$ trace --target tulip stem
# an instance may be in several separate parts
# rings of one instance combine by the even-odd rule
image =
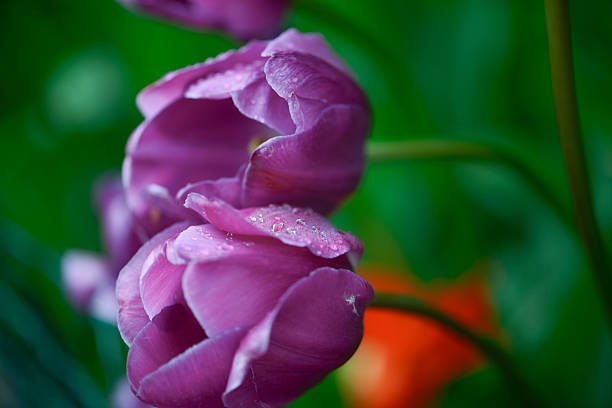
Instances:
[[[482,144],[458,141],[441,140],[402,141],[394,142],[372,142],[368,145],[367,154],[371,163],[384,162],[398,160],[434,159],[447,160],[458,160],[492,162],[502,164],[515,171],[530,184],[542,197],[563,222],[571,225],[569,212],[556,195],[540,177],[528,166],[512,154],[499,148]]]
[[[495,364],[508,381],[517,391],[525,407],[542,407],[541,402],[536,397],[529,384],[523,379],[508,352],[489,336],[470,330],[452,318],[435,308],[416,298],[404,295],[384,293],[376,293],[369,307],[392,309],[415,314],[427,318],[450,330],[469,342],[482,352],[491,362]]]
[[[546,18],[548,34],[552,84],[560,139],[565,161],[573,205],[575,220],[578,232],[584,244],[611,328],[612,326],[612,275],[606,249],[597,223],[593,206],[592,196],[580,128],[576,100],[569,26],[568,0],[545,0]]]

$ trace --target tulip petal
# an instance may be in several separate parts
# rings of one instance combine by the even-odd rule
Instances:
[[[255,37],[264,38],[269,38],[277,34],[280,22],[290,2],[287,0],[225,0],[220,3],[224,9],[224,24],[219,28],[224,29],[242,39],[246,39]],[[197,2],[205,2],[210,5],[210,0],[194,0]]]
[[[109,265],[114,278],[115,276],[142,244],[135,231],[134,221],[127,204],[124,191],[120,177],[116,176],[102,178],[94,188],[94,194],[98,212],[101,219],[104,243],[109,259]]]
[[[177,265],[170,262],[166,255],[166,248],[171,247],[175,239],[170,239],[165,243],[152,251],[144,265],[140,280],[140,289],[142,304],[150,319],[152,319],[165,308],[177,304],[182,304],[184,301],[181,285],[185,265]]]
[[[157,407],[221,408],[224,407],[221,396],[226,385],[234,354],[247,330],[239,328],[232,328],[215,337],[204,340],[187,350],[145,378],[140,382],[139,396]]]
[[[304,207],[310,207],[323,214],[327,213],[356,188],[360,179],[364,163],[363,140],[369,125],[365,114],[359,107],[339,105],[325,109],[314,126],[309,130],[290,136],[272,138],[260,146],[253,154],[245,175],[243,195],[243,207],[252,207],[287,202]]]
[[[229,70],[238,65],[243,64],[249,64],[254,60],[259,58],[259,55],[265,47],[265,42],[257,41],[253,41],[238,50],[233,50],[223,53],[216,57],[210,58],[204,62],[174,71],[168,73],[162,78],[146,88],[137,95],[137,104],[143,115],[147,118],[151,117],[159,113],[163,109],[183,96],[188,87],[200,78],[204,78],[209,75]]]
[[[290,28],[276,38],[270,41],[262,53],[262,56],[269,57],[281,52],[299,52],[305,54],[309,54],[318,57],[339,70],[348,73],[348,71],[331,49],[325,39],[319,33],[313,33],[303,34],[295,29]]]
[[[209,197],[216,197],[236,207],[240,206],[242,187],[242,180],[246,169],[246,165],[243,165],[238,171],[237,175],[233,177],[221,178],[214,180],[206,180],[186,185],[176,194],[176,200],[180,203],[184,203],[188,195],[193,192]]]
[[[266,79],[262,65],[262,69],[257,78],[236,92],[232,93],[233,102],[238,109],[246,116],[252,119],[260,122],[282,134],[291,134],[295,132],[295,125],[291,117],[287,101],[282,98],[271,88]]]
[[[140,295],[140,278],[144,264],[151,252],[169,238],[183,230],[190,224],[186,223],[177,223],[156,235],[141,247],[128,263],[121,271],[117,280],[116,289],[116,294],[119,305],[118,317],[117,321],[119,330],[124,341],[130,346],[138,332],[150,321],[144,309]]]
[[[131,388],[135,391],[139,390],[142,380],[147,376],[189,348],[205,339],[206,335],[190,312],[183,305],[175,305],[165,309],[146,325],[134,339],[128,354],[127,365],[127,373]]]
[[[363,331],[363,314],[373,295],[373,291],[368,282],[348,270],[325,268],[320,268],[296,283],[285,293],[274,310],[247,334],[236,353],[223,400],[228,408],[263,406],[275,407],[287,403],[323,379],[329,372],[343,364],[353,354],[360,342]]]
[[[259,322],[277,303],[282,294],[297,281],[309,275],[311,271],[323,266],[348,267],[345,259],[329,260],[315,256],[305,249],[284,245],[277,241],[260,238],[251,243],[251,246],[224,258],[204,262],[190,263],[183,277],[183,292],[188,305],[200,324],[211,337],[232,327],[250,327]]]
[[[173,257],[169,257],[170,262],[177,264],[184,264],[190,262],[202,262],[220,259],[230,256],[235,256],[253,253],[255,245],[267,239],[256,237],[245,237],[235,236],[231,233],[222,231],[210,224],[194,226],[188,228],[179,234],[172,248],[175,254]]]
[[[267,81],[277,94],[288,102],[290,114],[299,132],[307,129],[314,123],[325,108],[338,104],[355,105],[364,109],[368,106],[365,97],[354,81],[343,72],[316,56],[292,52],[288,53],[283,52],[270,57],[266,63],[264,70]],[[352,144],[360,144],[355,140]],[[362,116],[367,116],[363,111]]]
[[[266,59],[258,58],[246,64],[241,64],[231,69],[212,74],[202,78],[192,84],[185,93],[185,98],[198,99],[222,99],[229,98],[232,92],[240,90],[253,81],[257,74],[262,71]]]
[[[140,9],[150,14],[156,15],[196,29],[218,29],[226,31],[242,40],[258,37],[266,38],[276,33],[281,19],[288,5],[289,0],[211,0],[118,0],[129,8]]]
[[[182,1],[128,0],[117,0],[128,8],[137,10],[142,9],[148,14],[152,14],[166,19],[173,20],[186,25],[196,27],[207,27],[211,28],[219,26],[222,21],[218,8],[213,8],[213,10],[209,10],[204,7],[197,7],[197,1],[189,0]]]
[[[297,247],[306,247],[315,255],[326,258],[335,258],[354,250],[357,260],[361,256],[362,244],[350,234],[336,230],[332,224],[322,216],[312,211],[286,205],[281,206],[271,205],[265,207],[237,210],[221,200],[211,199],[192,192],[187,198],[185,205],[197,212],[205,219],[218,228],[236,234],[256,236],[267,236],[275,238],[286,244]]]
[[[204,100],[180,99],[165,109],[134,132],[128,143],[128,152],[124,166],[124,182],[128,204],[148,233],[152,234],[177,218],[163,219],[159,214],[167,215],[168,211],[150,204],[151,185],[163,186],[168,196],[173,196],[185,185],[203,180],[234,176],[249,156],[248,146],[252,139],[267,138],[271,130],[265,126],[244,116],[236,109],[231,100]],[[183,207],[177,204],[179,210]]]
[[[115,281],[110,279],[97,288],[91,300],[89,307],[89,312],[94,318],[116,326],[117,322],[117,318],[118,306],[115,294]]]
[[[112,281],[112,273],[106,260],[99,255],[85,251],[72,250],[65,253],[61,261],[62,276],[63,284],[71,301],[80,312],[85,312],[89,307],[95,292],[100,287]]]

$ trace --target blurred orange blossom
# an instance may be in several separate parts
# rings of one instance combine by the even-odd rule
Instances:
[[[349,405],[356,408],[378,408],[425,407],[432,403],[447,384],[460,375],[469,373],[482,363],[482,356],[473,346],[460,337],[427,318],[399,311],[370,308],[365,311],[365,333],[359,349],[348,363],[338,371],[338,380]],[[441,285],[425,285],[413,277],[385,267],[364,267],[357,272],[370,281],[376,291],[414,296],[437,308],[472,330],[493,335],[497,333],[495,321],[487,285],[480,273],[469,273],[467,277]]]

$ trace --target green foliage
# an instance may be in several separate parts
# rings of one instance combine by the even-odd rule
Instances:
[[[126,139],[142,119],[134,104],[135,93],[170,70],[204,60],[238,44],[216,33],[196,33],[130,14],[113,0],[0,1],[1,48],[0,131],[2,135],[0,189],[0,405],[10,407],[101,407],[122,372],[125,349],[113,328],[78,316],[63,299],[59,275],[59,255],[68,248],[100,250],[98,226],[90,201],[90,187],[100,173],[120,168]],[[405,268],[427,281],[460,276],[481,261],[489,261],[489,279],[500,324],[522,370],[552,407],[603,407],[612,405],[612,346],[577,235],[514,173],[497,165],[418,161],[413,163],[371,164],[359,191],[333,218],[340,228],[354,231],[366,244],[365,262]],[[304,31],[321,31],[354,71],[368,94],[374,114],[372,140],[394,140],[440,138],[490,142],[513,150],[540,174],[567,205],[569,199],[555,121],[549,70],[543,5],[540,1],[434,0],[401,1],[321,0],[317,3],[350,22],[369,39],[298,5],[287,22]],[[612,78],[609,74],[611,63],[612,27],[608,22],[612,4],[602,1],[571,2],[579,105],[598,214],[605,238],[612,241]],[[512,394],[490,366],[452,383],[436,404],[441,407],[513,406]],[[339,406],[341,402],[332,376],[290,406]]]

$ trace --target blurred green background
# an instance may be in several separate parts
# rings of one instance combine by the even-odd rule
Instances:
[[[100,251],[99,227],[90,201],[92,183],[102,173],[120,167],[127,137],[142,119],[133,102],[138,91],[171,70],[206,59],[238,44],[216,33],[195,33],[129,13],[112,0],[0,1],[1,52],[0,77],[0,128],[3,162],[0,178],[0,407],[105,407],[114,384],[123,375],[125,347],[113,327],[75,313],[62,295],[59,265],[60,255],[70,247]],[[400,267],[427,281],[458,276],[485,260],[499,322],[524,374],[554,407],[612,407],[612,340],[604,324],[588,266],[575,234],[526,183],[511,170],[497,164],[420,160],[370,164],[360,190],[333,218],[340,228],[352,231],[366,243],[365,262]],[[372,140],[442,139],[480,141],[502,146],[517,154],[549,184],[564,205],[570,205],[553,107],[543,1],[520,0],[318,0],[321,7],[352,23],[352,28],[301,6],[299,1],[286,23],[303,31],[320,31],[356,72],[372,103],[374,119]],[[579,104],[598,218],[608,244],[612,239],[612,50],[612,2],[600,0],[572,3],[571,12]],[[517,406],[517,400],[494,368],[486,366],[448,386],[434,405],[440,407]],[[333,376],[294,403],[294,407],[341,406]],[[367,41],[355,32],[355,27],[367,34]]]

